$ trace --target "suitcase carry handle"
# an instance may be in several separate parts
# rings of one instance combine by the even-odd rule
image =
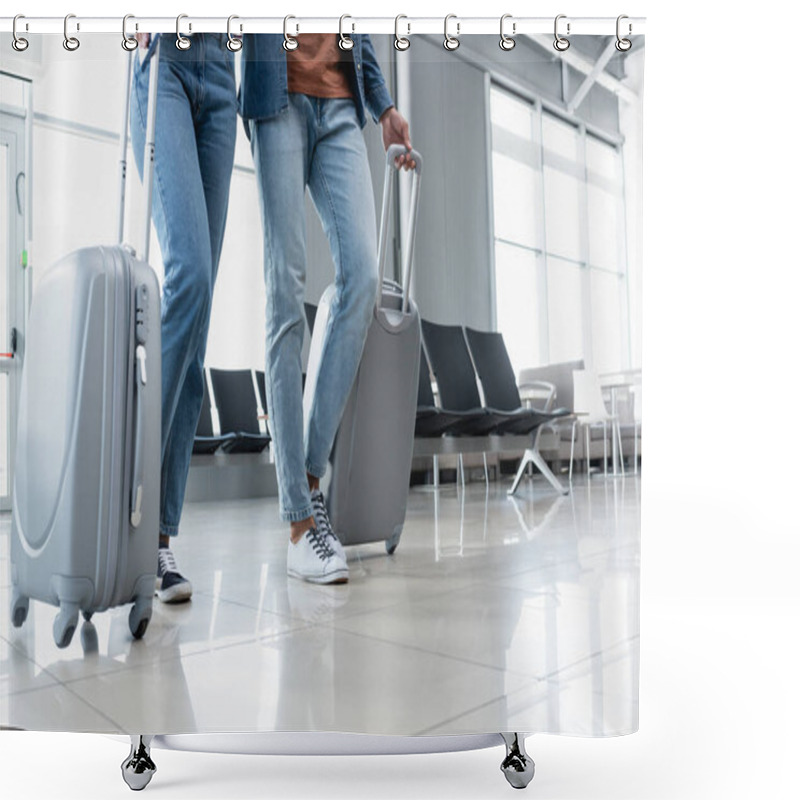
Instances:
[[[135,353],[135,380],[136,411],[134,455],[134,463],[131,486],[130,522],[133,528],[137,528],[141,522],[142,516],[143,484],[144,480],[143,472],[144,424],[144,410],[145,404],[143,394],[147,383],[146,370],[146,350],[143,344],[138,344]]]
[[[407,153],[416,163],[412,177],[410,206],[402,269],[402,288],[403,294],[402,313],[407,313],[410,288],[412,260],[415,240],[418,205],[423,160],[421,154],[414,149],[408,150],[401,144],[393,144],[386,151],[386,164],[378,249],[379,261],[378,291],[376,301],[376,308],[380,308],[388,247],[388,228],[391,203],[391,189],[393,177],[399,170],[395,164],[395,159]]]

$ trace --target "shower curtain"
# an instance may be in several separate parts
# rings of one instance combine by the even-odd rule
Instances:
[[[52,634],[58,608],[35,598],[21,627],[11,622],[16,569],[11,553],[20,513],[14,502],[22,476],[15,446],[29,307],[55,264],[73,250],[117,243],[120,134],[128,59],[133,58],[133,98],[129,113],[124,241],[141,250],[146,221],[142,176],[149,43],[126,53],[117,34],[76,34],[80,47],[69,50],[58,35],[30,35],[26,51],[0,44],[0,221],[4,251],[0,327],[3,470],[0,491],[10,510],[0,513],[0,726],[15,729],[133,734],[332,732],[401,736],[435,736],[513,731],[604,737],[633,733],[638,728],[641,427],[641,169],[644,36],[622,51],[609,35],[571,36],[567,48],[553,46],[553,36],[519,36],[513,48],[499,48],[497,35],[461,36],[457,48],[442,47],[442,35],[411,35],[408,49],[395,47],[395,36],[377,33],[351,50],[330,49],[326,75],[340,81],[333,97],[310,97],[302,125],[305,170],[291,179],[308,185],[301,214],[279,224],[278,206],[289,190],[264,191],[265,162],[285,157],[267,137],[252,145],[256,131],[298,111],[293,91],[287,106],[243,116],[242,79],[262,59],[277,75],[285,49],[239,49],[226,34],[185,34],[190,47],[179,50],[173,34],[161,33],[159,105],[183,90],[193,122],[178,131],[170,112],[157,107],[153,224],[149,260],[162,287],[162,307],[174,302],[164,265],[201,236],[180,214],[201,202],[218,234],[218,270],[211,286],[207,341],[199,349],[204,437],[223,440],[248,431],[225,426],[221,380],[234,372],[246,375],[236,394],[252,412],[250,434],[267,446],[242,453],[228,442],[207,453],[197,430],[172,550],[194,593],[183,604],[156,599],[143,637],[130,635],[127,604],[104,610],[81,622],[68,646],[57,647]],[[359,226],[375,251],[384,187],[387,110],[406,122],[411,145],[424,159],[409,292],[422,324],[419,406],[426,381],[438,414],[447,409],[448,370],[467,356],[468,385],[456,384],[481,407],[519,416],[542,410],[541,423],[531,429],[422,435],[418,410],[402,536],[390,556],[381,540],[345,546],[347,583],[323,584],[286,573],[290,526],[280,485],[282,456],[269,398],[280,406],[283,383],[266,361],[271,347],[270,320],[283,301],[265,290],[265,270],[285,266],[275,248],[284,224],[301,227],[306,242],[300,300],[318,306]],[[388,215],[386,277],[401,282],[410,226],[410,175],[401,170]],[[324,172],[346,157],[323,158],[333,108],[358,137],[358,173]],[[176,146],[209,166],[200,185],[158,164],[161,141],[195,130]],[[57,430],[61,397],[54,393],[35,429],[58,453],[67,432]],[[429,333],[457,331],[442,368]],[[205,153],[199,131],[218,113],[220,138]],[[296,356],[306,372],[312,321],[304,319]],[[487,371],[476,356],[479,335],[493,334]],[[367,217],[349,218],[340,199],[356,196]],[[353,503],[382,490],[378,474],[370,487],[353,487]],[[223,181],[214,202],[210,181]]]

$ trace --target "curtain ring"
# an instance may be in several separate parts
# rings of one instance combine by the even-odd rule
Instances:
[[[457,22],[456,27],[456,36],[453,36],[448,33],[448,24],[451,19],[457,18],[457,15],[453,14],[449,14],[445,17],[444,26],[444,37],[443,45],[445,49],[452,52],[459,48],[460,42],[457,37],[460,32],[460,22]]]
[[[228,41],[226,42],[226,46],[229,51],[234,53],[239,51],[242,49],[243,43],[241,38],[234,38],[231,32],[231,25],[232,21],[240,18],[236,15],[232,15],[228,17],[227,30]],[[241,25],[240,27],[240,33],[241,31]]]
[[[69,35],[68,28],[69,20],[75,18],[76,14],[67,14],[64,19],[64,36],[63,47],[68,51],[73,52],[79,48],[80,42],[77,38]],[[77,29],[79,30],[79,25]]]
[[[568,39],[559,35],[558,28],[559,19],[566,19],[566,15],[560,14],[555,17],[554,30],[555,39],[554,42],[554,47],[557,51],[562,52],[566,51],[569,47],[570,43]],[[567,36],[570,32],[570,24],[568,21],[567,26]]]
[[[506,35],[504,31],[504,24],[506,19],[512,18],[512,14],[504,14],[500,20],[500,40],[499,45],[501,49],[507,52],[515,48],[516,42],[512,37],[516,32],[516,23],[512,22],[512,36]]]
[[[620,32],[620,24],[623,19],[628,19],[627,15],[621,15],[617,18],[616,29],[616,36],[617,40],[615,46],[618,51],[623,52],[630,50],[632,43],[630,39],[621,37]],[[628,28],[629,35],[633,28],[629,22]]]
[[[131,52],[137,49],[139,44],[136,38],[127,34],[127,20],[135,18],[131,13],[124,16],[122,24],[122,40],[121,45],[124,50],[128,52]]]
[[[25,38],[19,36],[17,32],[17,24],[19,19],[25,19],[25,15],[18,14],[13,18],[12,33],[13,37],[12,42],[12,46],[15,51],[22,52],[28,48],[30,42]]]
[[[395,38],[394,45],[395,49],[402,52],[409,49],[410,45],[410,41],[408,38],[399,36],[399,21],[402,19],[407,19],[407,15],[398,15],[395,20]],[[410,34],[410,24],[407,22],[407,33]]]
[[[345,14],[340,17],[339,28],[339,48],[344,51],[349,51],[353,49],[354,45],[353,39],[345,35],[343,31],[344,19],[352,19],[351,15]],[[351,26],[351,33],[354,28],[354,26]]]
[[[176,40],[175,44],[176,48],[182,51],[188,50],[191,46],[191,40],[180,33],[180,24],[182,19],[188,18],[188,14],[179,14],[176,19]]]
[[[288,21],[296,19],[294,16],[288,15],[284,18],[284,37],[283,48],[288,52],[295,51],[299,45],[298,39],[291,37],[288,33]]]

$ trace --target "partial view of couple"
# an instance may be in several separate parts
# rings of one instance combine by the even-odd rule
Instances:
[[[250,142],[258,184],[264,241],[264,274],[266,290],[266,388],[282,518],[289,523],[288,575],[316,583],[340,583],[349,580],[345,551],[332,529],[319,485],[362,353],[377,290],[377,241],[372,185],[362,129],[369,114],[382,127],[384,147],[399,143],[410,149],[408,124],[393,105],[368,35],[353,35],[354,48],[342,52],[336,35],[304,34],[294,52],[284,50],[282,35],[245,35],[241,58],[241,83],[237,98],[233,55],[226,46],[227,35],[195,34],[189,49],[180,50],[166,39],[161,43],[157,100],[153,215],[165,268],[162,298],[162,476],[157,594],[164,603],[182,602],[191,598],[192,584],[179,570],[170,543],[178,533],[193,443],[204,391],[203,369],[213,292],[225,228],[239,110]],[[304,194],[307,186],[329,241],[335,267],[336,289],[307,430],[303,419],[301,351],[304,334],[303,302],[306,270]],[[141,34],[131,107],[131,135],[140,175],[142,170],[150,58],[154,43]],[[397,166],[414,167],[410,159],[401,155]]]

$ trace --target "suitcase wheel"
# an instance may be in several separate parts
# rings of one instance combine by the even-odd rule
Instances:
[[[71,641],[78,624],[80,607],[75,603],[71,603],[61,602],[60,610],[53,623],[53,631],[55,642],[58,648],[62,649],[67,647]]]
[[[395,531],[391,537],[386,540],[386,551],[388,555],[393,555],[396,550],[399,543],[401,532],[402,534],[402,526],[400,529]]]
[[[146,605],[138,603],[138,601],[134,603],[129,615],[129,628],[134,639],[141,639],[144,635],[147,629],[152,613],[152,602]]]
[[[15,589],[12,599],[12,625],[17,628],[21,627],[27,618],[29,607],[29,598],[16,592]]]

